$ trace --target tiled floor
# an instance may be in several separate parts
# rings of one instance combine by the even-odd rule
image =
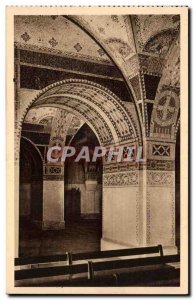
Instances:
[[[62,254],[68,251],[74,252],[95,251],[100,251],[100,244],[101,232],[99,224],[99,221],[93,220],[85,220],[78,223],[71,224],[66,226],[65,230],[51,230],[45,231],[38,229],[33,225],[28,222],[20,222],[20,247],[19,256],[38,256],[58,254]]]

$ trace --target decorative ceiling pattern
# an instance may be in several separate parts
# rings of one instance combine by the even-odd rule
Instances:
[[[96,43],[82,30],[77,26],[67,19],[62,16],[46,16],[15,16],[15,42],[19,47],[24,48],[30,49],[36,51],[38,50],[46,52],[59,54],[77,58],[100,62],[104,63],[113,64],[100,46]]]
[[[163,31],[157,34],[151,38],[149,40],[145,45],[143,49],[143,52],[146,52],[151,53],[165,57],[172,43],[176,38],[177,34],[176,35],[176,31],[172,30],[165,30],[167,31]]]
[[[53,141],[54,142],[58,141],[62,147],[64,147],[67,140],[67,135],[69,143],[80,128],[84,123],[84,121],[75,117],[74,115],[63,108],[64,109],[57,109],[53,118],[51,134],[50,139],[50,145],[53,145]]]
[[[138,135],[136,124],[134,123],[130,114],[123,106],[118,98],[108,90],[98,85],[85,80],[68,80],[52,85],[43,91],[34,101],[31,107],[44,107],[53,106],[65,109],[76,115],[76,112],[85,120],[89,123],[103,144],[119,143],[124,141],[137,139]]]
[[[166,57],[166,61],[161,79],[159,83],[155,99],[154,104],[152,115],[151,126],[151,135],[155,137],[161,138],[162,133],[164,137],[168,136],[170,138],[176,138],[176,132],[177,124],[179,124],[179,120],[180,98],[179,100],[180,92],[180,41],[178,37],[172,45]]]
[[[67,135],[72,136],[74,136],[77,132],[82,126],[84,123],[84,121],[80,119],[79,119],[75,116],[73,116],[71,123],[70,123],[67,131]]]
[[[179,16],[173,15],[134,15],[130,16],[122,15],[117,16],[71,16],[76,22],[82,26],[95,37],[99,41],[100,41],[118,65],[127,60],[131,56],[136,53],[148,52],[158,54],[164,53],[166,54],[179,28],[179,22],[180,24]]]
[[[158,89],[159,90],[160,90],[162,86],[170,86],[179,89],[180,87],[180,41],[178,37],[174,42],[166,58],[166,62],[163,69],[163,72]]]
[[[51,144],[54,140],[60,140],[63,146],[65,145],[65,142],[68,129],[70,124],[71,124],[73,117],[74,116],[66,111],[67,110],[61,109],[57,109],[57,110],[53,119],[50,140]]]
[[[44,108],[38,107],[40,108],[31,108],[28,112],[25,118],[25,123],[38,124],[44,124],[44,120],[49,117],[54,117],[55,114],[57,110],[57,108],[50,107]]]
[[[147,105],[143,105],[147,98],[143,73],[155,76],[161,77],[169,50],[179,34],[180,24],[179,15],[137,15],[123,16],[70,16],[73,20],[91,34],[102,46],[107,52],[117,66],[121,71],[132,93],[139,117],[143,135],[149,135],[149,130],[152,108],[149,107],[149,116],[148,118]],[[138,87],[132,83],[132,79],[136,76],[139,77],[138,82],[140,91],[138,91]],[[143,101],[142,110],[139,105],[138,101]],[[139,99],[136,98],[137,93],[141,98]],[[178,65],[175,69],[179,72]]]
[[[47,133],[48,131],[51,135],[51,139],[53,137],[62,137],[64,141],[67,135],[73,137],[85,122],[81,119],[79,119],[75,116],[67,111],[63,109],[63,110],[52,107],[37,107],[35,108],[31,108],[28,112],[25,118],[24,123],[44,125]]]
[[[136,44],[139,52],[144,51],[153,52],[160,55],[161,47],[165,47],[170,44],[169,39],[174,39],[175,32],[179,30],[180,21],[178,15],[135,15],[131,17],[134,25],[134,29],[136,37]]]
[[[179,33],[180,21],[178,15],[137,15],[129,16],[121,15],[119,16],[68,16],[68,19],[63,16],[32,16],[28,17],[18,16],[15,21],[16,35],[16,42],[21,44],[24,43],[26,47],[32,45],[39,50],[39,44],[42,51],[57,51],[64,54],[66,50],[69,55],[81,58],[88,57],[104,62],[111,63],[109,59],[104,53],[102,46],[110,56],[121,71],[127,82],[135,100],[135,104],[141,121],[142,133],[146,126],[146,134],[149,135],[149,128],[152,112],[152,106],[154,102],[154,96],[148,99],[151,103],[144,105],[147,100],[147,96],[145,86],[145,74],[151,76],[158,76],[159,85],[156,99],[160,99],[154,106],[154,113],[157,108],[158,126],[161,126],[169,112],[173,112],[172,102],[169,97],[158,97],[159,89],[166,85],[172,88],[179,88],[179,82],[180,62],[179,43],[173,51],[171,46],[175,44]],[[54,85],[40,96],[34,105],[39,106],[56,106],[59,108],[64,108],[90,124],[97,135],[103,144],[109,144],[112,142],[120,142],[136,138],[139,134],[139,124],[134,123],[130,114],[123,111],[115,100],[115,95],[111,97],[99,87],[75,79],[75,82],[67,82]],[[139,87],[132,85],[132,79],[136,76]],[[102,47],[98,46],[98,44],[84,32],[84,30],[96,39]],[[170,134],[169,128],[165,128],[164,133]],[[161,128],[157,127],[157,134],[160,134]],[[149,109],[149,118],[146,114]],[[142,108],[138,105],[142,102]],[[72,22],[71,23],[71,18],[77,25]]]
[[[88,30],[98,41],[102,42],[106,49],[111,55],[119,64],[126,60],[130,56],[136,52],[135,47],[132,28],[131,23],[129,16],[122,15],[90,16],[86,16],[71,16],[76,22]]]

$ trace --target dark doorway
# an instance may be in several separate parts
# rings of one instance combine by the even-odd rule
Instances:
[[[80,205],[81,199],[80,190],[75,188],[72,189],[65,192],[65,206],[64,210],[65,219],[66,223],[71,223],[78,222],[80,219],[81,210]]]
[[[43,190],[43,163],[41,159],[40,155],[34,145],[28,140],[22,137],[20,144],[20,190],[19,197],[20,201],[19,205],[20,209],[20,221],[27,220],[31,222],[36,221],[41,221],[42,217],[42,213],[43,207],[42,208]]]

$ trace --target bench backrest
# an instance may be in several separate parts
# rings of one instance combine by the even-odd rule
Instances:
[[[111,270],[118,269],[134,267],[154,265],[160,264],[171,263],[180,261],[180,255],[167,255],[169,256],[150,257],[130,259],[122,259],[110,261],[96,262],[92,262],[90,261],[87,263],[78,264],[66,266],[61,266],[42,268],[29,269],[17,270],[15,272],[15,280],[29,279],[36,278],[55,276],[64,275],[72,275],[84,273],[88,273],[88,279],[93,279],[95,271]]]
[[[65,261],[70,265],[75,261],[82,260],[88,260],[104,258],[110,258],[124,256],[128,256],[141,255],[159,253],[161,257],[162,255],[163,257],[163,250],[161,245],[157,245],[159,246],[148,247],[134,248],[104,251],[92,252],[74,253],[68,252],[64,254],[60,255],[45,256],[39,257],[25,257],[15,258],[15,266],[20,266],[25,265],[36,264]]]

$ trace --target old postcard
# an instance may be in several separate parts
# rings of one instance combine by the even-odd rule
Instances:
[[[7,200],[7,294],[188,294],[188,116],[188,7],[15,7],[7,7]]]

